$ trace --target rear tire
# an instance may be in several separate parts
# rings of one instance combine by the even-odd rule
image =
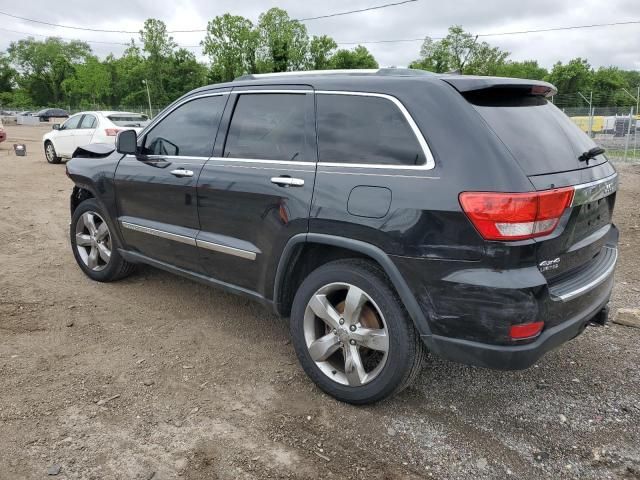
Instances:
[[[47,160],[48,163],[53,164],[59,164],[61,160],[61,158],[57,156],[54,145],[51,141],[46,141],[44,145],[45,152],[45,156]]]
[[[377,265],[366,260],[350,259],[331,262],[315,270],[305,279],[295,295],[290,320],[292,339],[299,361],[307,374],[323,391],[341,401],[354,404],[367,404],[376,402],[397,394],[409,385],[420,372],[425,355],[423,343],[397,294]]]
[[[124,278],[133,272],[135,265],[123,259],[117,248],[118,243],[106,220],[108,217],[102,208],[93,197],[80,203],[73,214],[70,226],[70,237],[72,249],[76,261],[84,273],[93,280],[103,282],[110,282]]]

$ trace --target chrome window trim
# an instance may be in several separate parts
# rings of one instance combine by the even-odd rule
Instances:
[[[257,255],[253,252],[212,242],[197,239],[195,240],[197,247],[206,249],[250,260],[255,260]]]
[[[618,255],[618,249],[611,247],[604,247],[609,248],[614,251],[614,258],[611,264],[603,273],[591,281],[574,290],[561,295],[554,295],[553,298],[563,301],[566,301],[574,297],[584,293],[596,287],[608,279],[610,275],[614,272],[617,263]]]
[[[210,160],[222,161],[226,161],[230,163],[238,162],[239,163],[253,163],[272,164],[293,165],[304,166],[306,165],[315,167],[316,162],[312,161],[296,161],[278,160],[256,159],[237,158],[231,157],[211,157]]]
[[[232,93],[240,95],[244,94],[253,93],[264,93],[271,94],[269,93],[302,94],[310,94],[315,93],[313,89],[306,88],[304,89],[261,89],[239,90],[233,90]],[[240,88],[246,88],[244,87],[237,87]]]
[[[618,174],[616,173],[602,179],[574,186],[574,195],[571,206],[577,206],[592,202],[603,198],[617,191],[618,179]]]
[[[120,221],[121,226],[127,229],[155,236],[162,238],[171,240],[193,246],[196,246],[196,240],[192,237],[190,237],[148,227],[124,221]]]
[[[380,164],[353,163],[331,162],[318,161],[318,166],[357,168],[368,168],[398,170],[432,170],[435,166],[435,160],[431,151],[422,133],[412,117],[401,101],[392,95],[379,93],[367,92],[323,90],[318,90],[314,93],[322,95],[341,95],[358,96],[382,98],[391,101],[401,112],[407,121],[423,151],[426,160],[423,165],[402,165]]]

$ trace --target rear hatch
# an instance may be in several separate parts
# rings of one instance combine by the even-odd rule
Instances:
[[[536,190],[544,190],[576,185],[573,202],[565,212],[556,228],[551,234],[536,239],[539,245],[537,249],[538,268],[551,283],[570,282],[596,265],[605,261],[604,255],[609,255],[606,244],[614,241],[611,223],[617,186],[617,178],[614,168],[609,164],[605,155],[597,152],[597,145],[562,112],[551,103],[547,96],[555,93],[555,88],[548,83],[525,80],[475,77],[442,78],[460,91],[509,150]]]

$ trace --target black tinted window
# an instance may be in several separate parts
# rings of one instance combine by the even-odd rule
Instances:
[[[227,96],[218,95],[196,99],[182,105],[170,113],[163,119],[146,135],[143,152],[150,155],[189,156],[207,157],[211,155],[216,133]]]
[[[393,102],[384,98],[366,96],[319,94],[317,98],[317,116],[319,161],[329,162],[401,165],[420,165],[425,163],[424,153],[415,135],[403,114]]]
[[[80,124],[79,128],[84,129],[92,129],[96,127],[96,120],[95,116],[87,114],[83,118]]]
[[[496,99],[476,98],[468,98],[490,127],[511,152],[527,175],[535,175],[589,167],[607,161],[602,155],[590,161],[588,165],[577,158],[582,154],[597,145],[563,113],[552,104],[542,97],[517,97]]]
[[[230,125],[224,152],[224,157],[255,159],[282,160],[305,160],[306,143],[305,134],[305,94],[245,94],[239,96]]]

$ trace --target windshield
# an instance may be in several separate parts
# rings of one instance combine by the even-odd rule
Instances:
[[[589,167],[605,162],[606,158],[600,154],[588,162],[577,160],[581,155],[597,145],[571,121],[564,113],[543,97],[522,96],[518,98],[468,98],[486,122],[511,152],[527,175],[535,175],[573,170]]]
[[[117,126],[126,127],[144,127],[150,123],[150,122],[147,116],[143,114],[135,114],[115,114],[107,116],[108,119]]]

